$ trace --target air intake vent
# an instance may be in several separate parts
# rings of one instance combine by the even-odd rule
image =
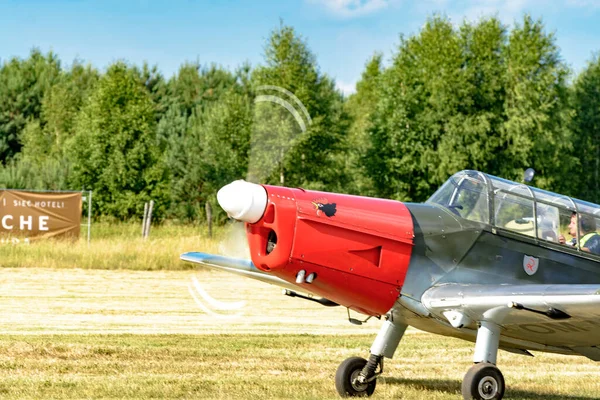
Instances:
[[[376,267],[380,267],[381,254],[382,246],[378,246],[373,248],[361,250],[349,250],[349,253],[362,258],[367,261],[371,264]]]

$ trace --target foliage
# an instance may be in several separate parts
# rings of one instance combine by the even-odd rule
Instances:
[[[253,72],[252,80],[257,94],[275,97],[273,102],[256,107],[254,126],[254,134],[258,136],[252,142],[250,173],[256,175],[263,182],[305,187],[306,188],[335,190],[336,185],[340,188],[344,181],[343,168],[337,155],[344,149],[344,137],[346,130],[344,111],[342,107],[342,96],[336,91],[332,80],[319,72],[315,57],[304,40],[291,27],[282,25],[271,33],[265,48],[265,57],[266,65],[256,68]],[[282,101],[288,103],[295,112],[281,112]],[[273,147],[267,146],[262,149],[265,135]],[[257,163],[263,165],[254,171],[252,163]]]
[[[466,22],[457,30],[447,18],[437,16],[430,19],[418,35],[402,40],[392,66],[381,76],[380,96],[369,129],[373,143],[366,160],[367,168],[379,195],[413,201],[424,201],[447,177],[461,169],[476,169],[519,181],[526,167],[532,167],[538,171],[537,185],[543,188],[564,189],[563,160],[568,157],[569,141],[566,125],[569,115],[566,83],[567,69],[561,61],[552,35],[544,33],[542,23],[527,16],[507,35],[506,28],[495,18],[480,21],[474,25]]]
[[[582,198],[596,203],[600,203],[600,56],[596,55],[590,62],[575,82],[573,89],[573,108],[576,113],[571,123],[571,129],[573,136],[573,154],[576,161],[564,167],[569,173],[570,181],[575,181],[575,192]]]
[[[0,168],[0,188],[43,190],[68,190],[70,186],[70,180],[71,174],[70,163],[65,159],[45,159],[39,162],[35,162],[31,159],[27,158],[23,159],[19,158],[8,161],[6,165]]]
[[[506,50],[506,95],[504,111],[506,118],[501,134],[505,147],[499,158],[500,165],[499,174],[509,179],[521,180],[524,168],[533,167],[537,173],[536,186],[563,191],[568,188],[569,179],[566,173],[571,164],[569,155],[570,143],[568,128],[568,90],[566,82],[568,70],[561,59],[553,35],[544,33],[542,21],[534,21],[527,16],[512,30]]]
[[[51,52],[44,56],[38,49],[32,49],[29,59],[23,60],[13,58],[0,67],[0,162],[5,162],[19,153],[21,149],[20,134],[27,122],[31,119],[39,119],[41,112],[44,95],[54,83],[60,73],[60,63],[56,55]]]
[[[95,190],[96,213],[120,219],[140,218],[146,200],[156,201],[155,215],[185,221],[203,221],[205,203],[214,204],[216,189],[230,180],[243,178],[258,182],[416,201],[427,199],[449,176],[461,169],[476,169],[520,182],[525,168],[536,169],[536,186],[596,202],[600,201],[600,150],[598,126],[600,61],[596,55],[579,77],[572,79],[552,34],[547,33],[542,22],[526,15],[510,29],[494,17],[455,25],[446,17],[433,15],[415,35],[401,38],[389,66],[378,52],[367,61],[355,93],[345,98],[335,87],[335,81],[321,72],[308,42],[291,27],[282,23],[267,36],[262,64],[252,67],[246,63],[233,70],[197,61],[183,63],[176,75],[166,80],[155,65],[132,66],[118,61],[101,72],[76,60],[69,68],[63,68],[56,55],[33,49],[27,59],[12,58],[0,65],[0,186],[17,188]],[[212,207],[221,222],[224,218],[218,207]]]
[[[236,77],[228,71],[214,64],[209,67],[203,67],[198,63],[188,63],[183,64],[180,68],[177,75],[169,80],[166,91],[165,101],[167,108],[176,107],[180,113],[188,117],[191,116],[198,106],[203,107],[211,103],[219,100],[222,94],[236,84]]]
[[[419,201],[426,199],[450,171],[442,172],[444,154],[437,151],[443,142],[448,142],[459,131],[466,114],[464,106],[470,104],[469,93],[465,75],[463,47],[459,36],[448,19],[434,17],[428,21],[418,36],[402,38],[392,66],[384,72],[381,78],[380,95],[369,130],[372,140],[372,146],[367,155],[367,170],[375,185],[378,195],[405,200]],[[455,151],[460,154],[461,150],[456,146]]]
[[[116,63],[110,67],[106,74],[99,81],[87,104],[83,107],[76,120],[75,133],[68,146],[69,157],[73,165],[73,186],[94,191],[97,213],[111,215],[124,219],[143,214],[143,203],[152,199],[156,202],[155,215],[160,218],[168,206],[167,186],[166,175],[156,138],[154,107],[149,94],[126,64]]]
[[[374,195],[375,193],[372,182],[365,167],[368,153],[372,147],[369,135],[371,116],[378,102],[380,93],[380,78],[383,71],[383,65],[382,54],[377,53],[368,61],[362,74],[361,79],[356,85],[356,93],[351,95],[343,105],[351,121],[347,140],[348,150],[345,158],[346,168],[350,176],[350,185],[347,192],[362,195]]]
[[[208,189],[217,185],[214,180],[222,182],[225,176],[215,176],[215,172],[207,170],[209,165],[214,165],[214,153],[225,149],[226,143],[222,146],[207,142],[214,130],[232,129],[232,131],[220,133],[220,137],[225,139],[236,136],[239,132],[236,128],[247,123],[242,115],[237,112],[241,106],[240,94],[244,92],[243,85],[238,82],[238,76],[218,66],[203,67],[197,63],[186,63],[180,69],[177,75],[168,82],[166,101],[169,107],[158,125],[158,134],[161,148],[164,152],[165,161],[170,174],[170,191],[171,203],[170,216],[182,220],[203,220],[205,203],[214,197],[215,189]],[[238,173],[232,179],[242,177],[244,173]],[[226,164],[231,159],[222,159],[221,163]],[[244,146],[247,146],[249,139],[246,135]],[[237,121],[236,117],[241,117],[242,121]]]
[[[85,66],[79,63],[75,63],[70,70],[62,72],[56,82],[49,90],[43,98],[40,120],[43,127],[43,134],[46,138],[47,146],[28,146],[27,140],[36,140],[28,137],[23,138],[23,153],[29,155],[32,159],[41,154],[45,153],[54,158],[59,158],[65,155],[66,142],[74,135],[75,118],[90,95],[99,79],[99,72],[89,65]]]
[[[171,191],[174,204],[173,212],[180,218],[188,220],[202,219],[205,202],[214,202],[217,190],[227,183],[244,177],[247,169],[248,151],[252,120],[251,105],[247,97],[231,91],[223,95],[222,100],[204,108],[198,107],[194,115],[188,119],[183,115],[173,116],[184,135],[172,135],[168,147],[167,158],[172,177]],[[175,113],[174,109],[169,112]]]
[[[133,68],[135,74],[140,82],[147,90],[151,98],[155,108],[155,114],[156,122],[160,120],[166,111],[168,99],[168,88],[167,83],[156,65],[151,67],[145,62],[140,70],[136,67]]]

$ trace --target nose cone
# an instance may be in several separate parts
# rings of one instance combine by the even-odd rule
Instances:
[[[238,220],[250,223],[255,223],[261,218],[266,208],[267,202],[267,194],[265,189],[260,185],[241,180],[237,180],[223,187],[218,191],[217,196],[219,204],[227,213],[231,217]]]

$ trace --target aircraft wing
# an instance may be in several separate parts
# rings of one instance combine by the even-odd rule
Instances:
[[[442,284],[426,291],[422,297],[422,304],[440,321],[450,325],[456,329],[476,330],[478,321],[490,321],[496,323],[502,327],[501,339],[508,343],[521,343],[523,349],[552,348],[557,352],[563,350],[567,353],[577,353],[600,362],[600,284],[568,285],[487,285]]]
[[[254,266],[251,260],[249,260],[222,256],[199,252],[188,252],[180,255],[181,260],[201,265],[209,268],[228,272],[254,279],[267,283],[279,286],[287,289],[298,290],[299,287],[281,279],[261,271]],[[302,291],[307,291],[303,287]]]

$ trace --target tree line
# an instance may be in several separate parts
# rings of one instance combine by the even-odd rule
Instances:
[[[575,76],[561,56],[553,34],[545,31],[543,22],[526,15],[510,29],[494,17],[455,25],[443,16],[432,16],[418,33],[400,39],[388,65],[377,52],[367,61],[355,93],[346,98],[319,66],[305,39],[291,27],[282,24],[271,32],[265,44],[263,63],[255,67],[245,64],[233,71],[214,65],[185,62],[173,77],[166,79],[155,66],[136,66],[120,60],[103,71],[77,61],[64,68],[56,54],[32,50],[27,59],[12,58],[0,64],[0,188],[94,191],[94,214],[125,220],[142,216],[145,201],[155,200],[155,216],[183,221],[203,220],[205,203],[214,203],[217,188],[235,179],[243,178],[266,183],[423,202],[452,174],[463,169],[475,169],[520,182],[523,171],[530,166],[538,171],[533,185],[600,203],[600,57],[593,56],[584,70]]]

